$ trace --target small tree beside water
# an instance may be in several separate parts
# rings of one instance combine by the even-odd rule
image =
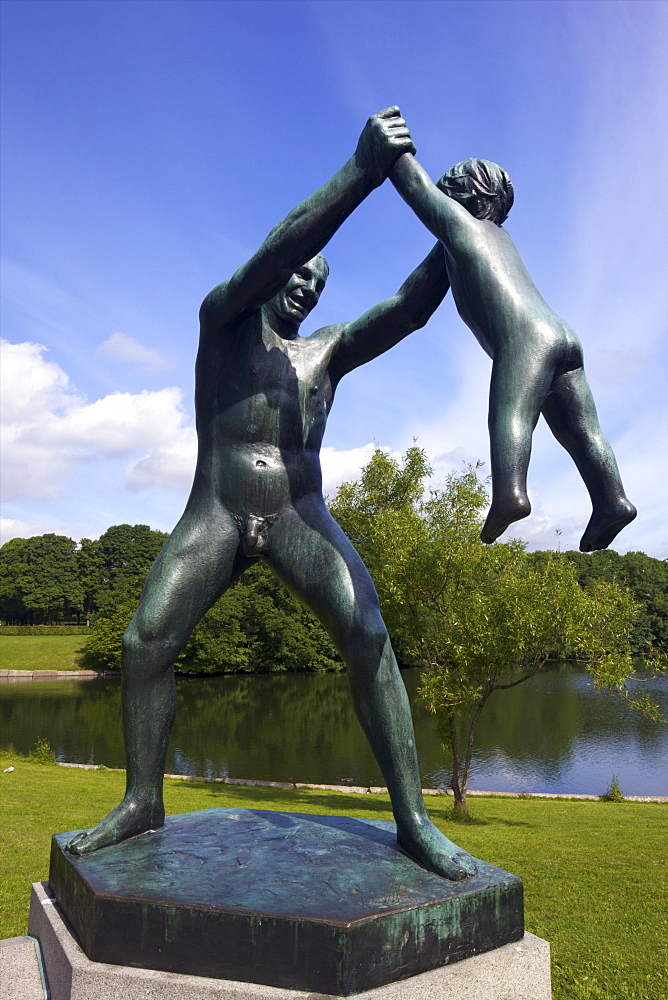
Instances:
[[[399,463],[378,448],[357,482],[342,484],[330,508],[359,551],[376,583],[383,614],[402,659],[424,667],[419,692],[429,711],[436,716],[439,735],[452,764],[452,785],[456,810],[465,815],[477,724],[490,696],[534,677],[550,657],[574,657],[585,662],[596,686],[623,694],[632,705],[648,713],[657,712],[646,697],[633,695],[627,687],[634,670],[629,642],[639,610],[631,594],[613,582],[599,580],[584,588],[578,585],[575,564],[558,553],[546,553],[539,563],[529,558],[521,541],[483,545],[478,538],[489,496],[476,467],[447,476],[443,489],[425,489],[431,471],[423,451],[413,446]]]

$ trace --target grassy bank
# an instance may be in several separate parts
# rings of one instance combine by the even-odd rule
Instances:
[[[83,655],[86,637],[81,635],[38,636],[32,635],[12,636],[0,635],[0,665],[2,669],[38,670],[42,669],[73,670],[79,669],[80,665],[79,661]]]
[[[455,825],[446,818],[451,800],[439,797],[428,802],[434,820],[451,838],[476,855],[524,878],[527,929],[550,941],[552,947],[554,1000],[663,1000],[668,993],[665,950],[668,927],[666,914],[668,806],[653,804],[480,798],[473,803],[476,822]],[[48,878],[49,839],[53,832],[87,827],[98,821],[123,795],[124,773],[78,770],[2,757],[0,768],[13,764],[14,772],[0,774],[3,809],[3,827],[0,938],[26,933],[30,882]],[[168,779],[165,784],[167,811],[172,814],[220,805],[391,819],[388,797],[236,786]]]

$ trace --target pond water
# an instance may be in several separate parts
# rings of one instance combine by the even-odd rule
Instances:
[[[323,783],[385,784],[354,715],[345,675],[273,674],[178,679],[179,706],[168,754],[167,772],[193,775]],[[470,787],[483,790],[602,794],[615,773],[626,795],[668,795],[668,726],[648,721],[619,701],[595,691],[586,674],[565,664],[552,666],[525,684],[491,696],[480,721]],[[120,717],[120,680],[109,677],[89,680],[38,682],[0,682],[0,745],[12,744],[22,752],[29,752],[39,737],[48,740],[61,761],[125,766]],[[449,784],[448,764],[434,730],[434,720],[415,698],[420,672],[410,669],[402,673],[412,703],[424,787],[443,787]],[[668,713],[668,679],[662,677],[644,685]]]

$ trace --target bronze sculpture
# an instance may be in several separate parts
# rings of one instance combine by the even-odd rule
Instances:
[[[330,516],[323,500],[319,450],[337,384],[346,373],[382,353],[428,320],[450,287],[442,248],[438,243],[393,296],[353,322],[326,327],[303,339],[298,327],[320,298],[329,269],[320,251],[345,219],[387,175],[399,155],[415,149],[398,107],[390,108],[370,118],[353,156],[321,189],[293,210],[270,234],[253,257],[205,298],[200,311],[200,341],[196,367],[198,458],[192,490],[183,516],[150,570],[137,613],[125,633],[123,644],[123,715],[127,760],[127,788],[124,800],[94,829],[78,835],[69,846],[71,854],[85,854],[163,825],[162,786],[165,756],[176,703],[173,661],[201,617],[255,557],[263,558],[286,586],[318,616],[346,662],[356,711],[385,778],[392,801],[400,847],[428,869],[453,880],[476,873],[475,861],[433,826],[424,805],[409,704],[369,575],[351,543]]]
[[[262,558],[295,596],[314,612],[329,633],[347,665],[356,712],[388,785],[401,848],[430,871],[456,881],[477,874],[476,860],[445,837],[432,823],[424,806],[410,708],[370,577],[351,543],[331,517],[323,499],[319,452],[338,381],[348,372],[379,355],[427,322],[451,286],[458,310],[494,361],[490,402],[493,499],[481,537],[490,542],[530,510],[525,483],[533,430],[541,410],[555,435],[573,457],[591,495],[594,510],[580,545],[585,551],[605,547],[637,513],[625,496],[612,450],[601,433],[576,336],[544,303],[501,225],[512,203],[512,186],[501,168],[481,160],[458,165],[435,186],[413,156],[415,149],[399,108],[391,107],[369,119],[352,158],[330,180],[275,227],[253,257],[205,298],[200,311],[200,339],[196,368],[197,463],[192,490],[184,514],[150,570],[138,609],[123,639],[123,717],[127,759],[127,786],[124,800],[92,830],[78,834],[67,849],[78,856],[160,827],[164,822],[162,784],[166,751],[176,704],[173,663],[198,621],[255,558]],[[318,301],[329,270],[321,250],[347,217],[387,176],[439,242],[394,295],[354,321],[322,328],[308,337],[299,337],[299,326]]]

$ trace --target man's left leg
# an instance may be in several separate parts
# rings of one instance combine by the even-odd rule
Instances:
[[[400,846],[428,869],[447,878],[457,880],[477,873],[473,858],[446,838],[430,821],[423,799],[410,706],[380,611],[377,596],[370,576],[355,549],[328,512],[321,495],[310,494],[282,514],[271,530],[265,558],[287,588],[317,616],[330,635],[346,663],[356,712],[386,781],[392,802]]]

